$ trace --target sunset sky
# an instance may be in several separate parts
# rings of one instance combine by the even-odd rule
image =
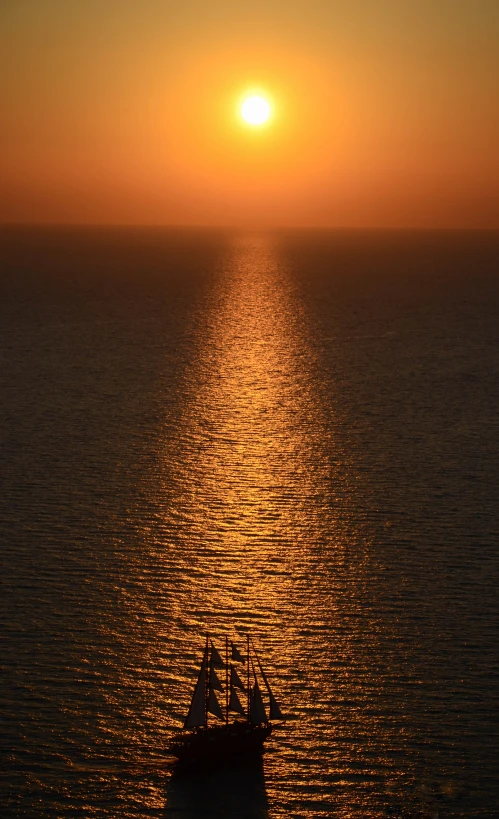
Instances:
[[[499,227],[499,2],[495,0],[273,0],[238,0],[1,0],[0,15],[0,222],[94,223],[431,227]],[[266,125],[252,128],[239,116],[242,99],[247,92],[266,94],[274,113]]]

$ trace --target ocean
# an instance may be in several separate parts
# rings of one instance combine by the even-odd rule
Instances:
[[[499,810],[498,743],[499,234],[491,232],[231,231],[146,228],[6,228],[1,230],[0,315],[0,636],[0,813],[2,819],[27,818],[299,819],[410,816],[494,818]],[[226,634],[242,649],[250,632],[287,721],[273,731],[261,767],[242,766],[182,779],[173,776],[167,745],[184,720],[208,633],[221,650]]]

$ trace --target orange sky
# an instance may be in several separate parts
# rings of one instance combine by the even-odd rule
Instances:
[[[45,222],[361,226],[499,227],[499,3],[495,0],[388,0],[240,2],[189,0],[1,0],[0,11],[0,220],[4,222]],[[274,120],[267,128],[251,130],[237,117],[237,105],[245,89],[265,88],[276,106]]]

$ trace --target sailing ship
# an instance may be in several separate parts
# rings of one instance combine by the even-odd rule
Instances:
[[[173,740],[170,747],[171,754],[176,757],[178,769],[211,766],[241,758],[259,758],[263,751],[263,744],[272,731],[272,720],[284,720],[283,715],[271,689],[252,640],[247,635],[246,646],[246,657],[242,656],[235,644],[226,637],[225,642],[225,662],[211,640],[207,635],[203,658],[184,726],[184,731]],[[268,698],[268,711],[264,702],[258,678],[263,682]],[[217,722],[210,721],[210,715],[216,718]],[[220,681],[225,674],[225,685]],[[223,697],[223,705],[218,701]]]

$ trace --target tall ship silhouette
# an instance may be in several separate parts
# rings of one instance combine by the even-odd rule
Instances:
[[[284,717],[271,689],[269,682],[250,636],[246,637],[246,656],[242,656],[234,642],[225,637],[225,660],[217,649],[211,639],[207,636],[202,662],[182,732],[173,739],[169,749],[176,760],[178,770],[200,767],[209,767],[235,760],[258,759],[262,755],[264,742],[272,732],[272,721],[283,721]]]

